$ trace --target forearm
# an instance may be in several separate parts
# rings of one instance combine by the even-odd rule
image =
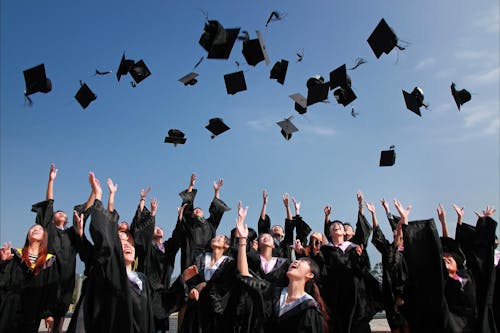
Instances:
[[[114,210],[114,200],[115,194],[112,192],[111,192],[109,197],[108,202],[107,208],[109,212],[113,212]]]
[[[265,220],[266,216],[266,212],[267,204],[264,203],[262,206],[260,216],[261,220]]]
[[[287,205],[285,206],[286,212],[286,217],[288,220],[292,220],[293,219],[293,215],[292,215],[290,207]]]
[[[372,220],[373,229],[377,228],[378,224],[378,222],[377,218],[375,214],[375,212],[371,212]]]
[[[46,200],[53,200],[54,196],[53,191],[54,180],[49,179],[47,187],[46,196]]]
[[[251,276],[249,272],[247,258],[246,250],[246,246],[247,238],[246,237],[244,238],[239,238],[238,241],[238,251],[237,268],[241,275],[246,276]]]

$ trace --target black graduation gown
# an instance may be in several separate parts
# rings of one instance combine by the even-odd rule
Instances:
[[[40,320],[54,315],[54,310],[56,306],[59,276],[55,263],[56,257],[48,253],[43,269],[35,276],[32,270],[23,262],[21,249],[11,249],[14,256],[11,260],[0,262],[0,332],[13,332],[28,333],[37,332],[40,324]]]
[[[381,229],[377,226],[373,231],[372,243],[381,254],[382,258],[382,269],[383,267],[382,278],[383,302],[387,320],[391,328],[394,329],[406,326],[407,324],[406,320],[396,305],[396,298],[400,298],[404,300],[404,286],[406,278],[406,265],[404,259],[403,252],[398,250],[393,243],[389,243],[383,234]]]
[[[46,200],[32,205],[32,212],[36,212],[36,223],[44,227],[48,233],[48,251],[55,254],[57,258],[56,265],[60,277],[59,288],[60,288],[56,316],[60,316],[64,317],[72,300],[75,283],[76,260],[77,250],[76,241],[77,243],[77,235],[75,229],[72,227],[62,230],[56,227],[52,222],[54,212],[53,207],[54,200]]]
[[[284,237],[282,241],[277,245],[275,239],[275,248],[273,248],[272,255],[274,257],[281,257],[291,259],[291,247],[293,244],[293,232],[295,225],[294,220],[285,219],[285,224]],[[270,217],[266,214],[264,219],[259,217],[258,224],[258,234],[267,233],[271,234],[271,224]],[[307,230],[303,225],[302,229]]]
[[[255,308],[264,311],[257,315],[264,324],[264,332],[304,332],[319,333],[324,332],[324,321],[318,305],[315,300],[307,300],[280,316],[279,315],[279,301],[281,292],[283,288],[276,288],[270,283],[257,277],[246,277],[239,275],[237,279],[260,295],[260,300],[269,303],[269,308],[262,304]]]
[[[189,293],[189,291],[201,282],[206,282],[204,289],[200,292],[198,301],[188,299],[187,306],[182,323],[182,332],[190,333],[191,332],[225,332],[224,328],[228,326],[228,321],[232,319],[227,316],[229,302],[236,275],[236,261],[230,257],[226,257],[212,276],[207,282],[204,276],[204,253],[196,258],[196,264],[200,273],[186,282],[186,292]]]
[[[493,259],[494,255],[495,232],[497,223],[491,217],[487,217],[478,219],[475,227],[463,223],[456,228],[456,239],[465,254],[466,260],[476,287],[476,298],[478,317],[476,331],[485,333],[496,332],[500,325],[495,321],[500,319],[494,317],[493,306],[493,297],[495,281],[495,268]]]
[[[183,200],[182,205],[187,204],[184,210],[183,217],[177,224],[174,233],[177,235],[176,238],[181,240],[181,272],[193,264],[196,257],[206,251],[210,251],[210,246],[212,238],[216,236],[216,232],[224,213],[231,209],[221,200],[214,197],[211,203],[209,210],[210,215],[208,218],[200,220],[191,216],[194,209],[194,201],[197,191],[195,188],[190,192],[184,191],[179,194]]]

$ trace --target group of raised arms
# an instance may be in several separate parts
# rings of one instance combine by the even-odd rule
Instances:
[[[264,190],[256,230],[247,225],[248,208],[238,202],[235,225],[229,236],[216,233],[222,217],[230,208],[220,197],[223,179],[213,182],[214,195],[207,218],[202,209],[194,205],[197,192],[195,187],[196,175],[192,174],[187,188],[179,193],[182,201],[177,211],[175,226],[168,238],[156,223],[158,201],[153,197],[147,205],[150,188],[141,190],[137,210],[130,224],[121,220],[115,208],[115,197],[118,187],[111,179],[107,179],[108,201],[103,203],[103,185],[93,172],[89,173],[90,195],[84,203],[73,206],[71,227],[64,211],[54,210],[54,185],[58,170],[51,164],[45,200],[33,205],[32,210],[36,215],[36,223],[29,228],[24,246],[18,249],[5,242],[0,250],[0,332],[37,332],[42,325],[49,332],[62,332],[64,319],[71,303],[75,286],[76,255],[83,262],[85,279],[81,289],[81,295],[74,306],[67,332],[155,333],[169,331],[169,316],[177,311],[178,332],[273,332],[313,332],[358,333],[371,332],[370,323],[376,313],[384,310],[391,332],[408,333],[458,332],[496,333],[500,328],[499,252],[493,206],[478,212],[475,226],[463,223],[464,208],[453,204],[457,217],[455,238],[449,236],[444,206],[438,205],[436,214],[443,233],[440,238],[434,219],[410,220],[411,206],[405,207],[395,198],[393,204],[399,214],[393,215],[388,202],[382,198],[381,203],[393,234],[392,240],[386,239],[379,224],[374,203],[365,201],[362,191],[357,193],[358,210],[356,226],[330,219],[332,206],[324,207],[324,230],[314,232],[300,214],[300,202],[285,193],[282,198],[285,210],[284,225],[273,225],[267,213],[268,193]],[[367,249],[370,237],[372,245],[380,252],[382,260],[382,278],[373,276]],[[172,279],[176,255],[180,251],[180,275]],[[370,213],[371,223],[365,218],[364,209]]]

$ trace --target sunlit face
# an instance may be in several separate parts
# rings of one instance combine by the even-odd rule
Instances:
[[[160,227],[156,226],[155,227],[153,237],[156,238],[161,238],[159,239],[163,238],[163,231]]]
[[[278,225],[276,225],[271,228],[272,236],[273,237],[279,239],[281,239],[284,235],[284,231],[282,227]]]
[[[44,230],[42,226],[39,225],[35,225],[31,227],[28,232],[28,238],[30,242],[35,241],[42,241],[43,239],[44,234]]]
[[[193,211],[193,215],[194,217],[198,217],[200,218],[204,217],[204,214],[202,209],[197,207]]]
[[[126,266],[127,265],[128,265],[135,261],[135,247],[132,241],[127,234],[123,232],[119,232],[119,237],[121,242],[123,254]]]
[[[458,269],[457,268],[457,264],[455,260],[449,253],[445,253],[443,256],[444,263],[449,275],[452,275],[456,273]]]
[[[311,271],[310,264],[306,261],[298,259],[291,263],[287,272],[287,277],[291,280],[311,279],[315,276],[314,275]]]
[[[56,226],[60,227],[64,227],[67,223],[68,219],[67,214],[62,211],[58,211],[54,213],[53,218],[53,222]]]
[[[274,241],[272,236],[268,233],[264,233],[259,236],[259,247],[263,248],[264,247],[269,247],[274,248]]]
[[[343,223],[335,222],[331,225],[330,230],[330,235],[332,238],[336,237],[342,237],[345,235],[345,231]]]
[[[345,238],[346,240],[350,240],[354,235],[354,231],[352,227],[353,226],[348,225],[344,225],[345,234]]]
[[[118,230],[121,231],[125,231],[129,230],[129,224],[125,221],[123,221],[118,224]]]
[[[222,235],[218,235],[211,240],[211,245],[212,249],[219,248],[226,248],[229,246],[227,237],[225,235],[221,234]]]

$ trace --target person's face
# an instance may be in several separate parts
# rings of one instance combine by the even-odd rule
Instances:
[[[287,272],[287,277],[291,280],[297,280],[306,279],[308,280],[313,278],[314,274],[312,273],[308,262],[299,259],[291,263]]]
[[[129,230],[129,226],[127,222],[125,221],[123,221],[118,224],[118,230],[121,231],[125,231]]]
[[[159,227],[156,226],[154,230],[154,232],[153,237],[156,238],[161,238],[159,239],[163,238],[163,230]]]
[[[354,235],[354,231],[352,227],[349,225],[344,225],[345,235],[346,240],[347,240],[351,239]]]
[[[65,226],[67,223],[67,214],[61,211],[57,211],[59,212],[54,213],[53,218],[53,223],[57,226]]]
[[[266,233],[264,233],[260,235],[259,240],[259,247],[263,248],[264,247],[269,247],[274,248],[274,242],[273,238],[270,234]]]
[[[198,217],[202,218],[204,215],[204,214],[201,208],[195,208],[193,211],[193,215],[194,217]]]
[[[275,225],[277,226],[273,226],[271,230],[272,232],[272,236],[278,239],[280,239],[284,236],[284,232],[281,226]]]
[[[42,241],[43,239],[44,234],[44,230],[42,226],[38,225],[35,225],[31,227],[28,232],[28,238],[30,242],[33,241]]]
[[[333,223],[330,229],[330,235],[332,238],[335,237],[340,237],[345,235],[345,231],[344,226],[342,223]]]
[[[126,266],[134,262],[135,256],[135,247],[133,243],[128,239],[128,235],[127,234],[123,232],[119,232],[119,235],[122,247],[123,254]]]
[[[222,235],[218,235],[211,240],[211,245],[212,249],[219,248],[224,248],[228,247],[227,240],[226,236],[221,234]]]
[[[458,269],[457,268],[457,264],[454,258],[449,254],[445,253],[443,257],[446,269],[447,269],[448,273],[449,274],[451,275],[456,273]]]

